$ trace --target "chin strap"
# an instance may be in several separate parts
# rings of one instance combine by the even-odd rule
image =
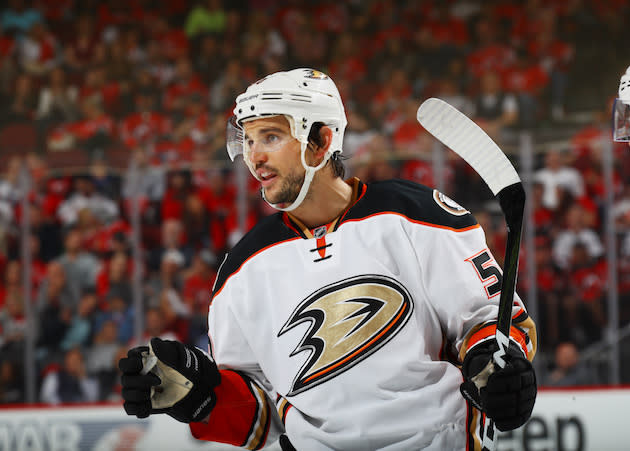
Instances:
[[[306,172],[302,186],[295,200],[287,207],[283,208],[279,207],[279,204],[274,204],[266,200],[264,188],[262,190],[262,194],[263,198],[269,205],[278,210],[286,212],[292,211],[301,205],[307,194],[314,176],[316,172],[326,164],[331,155],[331,152],[326,152],[322,161],[320,164],[314,167],[307,164],[305,160],[305,152],[307,148],[307,143],[301,141],[301,162]]]

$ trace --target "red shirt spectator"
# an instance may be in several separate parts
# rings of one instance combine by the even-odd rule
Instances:
[[[102,132],[109,135],[113,135],[115,128],[114,120],[108,115],[103,113],[98,116],[81,120],[67,125],[66,130],[82,140],[88,139],[97,133]]]
[[[504,72],[502,81],[503,87],[506,91],[515,92],[526,92],[533,95],[538,95],[549,82],[549,76],[539,64],[530,64],[510,67]]]
[[[153,145],[152,164],[157,165],[163,165],[170,169],[177,169],[189,164],[192,160],[195,147],[195,143],[191,138],[187,138],[180,141],[164,140],[158,142]]]
[[[506,45],[499,43],[495,43],[480,47],[470,53],[467,57],[467,66],[469,71],[476,77],[480,77],[488,71],[500,74],[506,71],[508,66],[515,60],[515,54],[513,49]]]
[[[168,87],[164,97],[163,104],[164,108],[169,111],[177,110],[182,108],[186,102],[187,98],[196,95],[207,98],[208,89],[201,80],[199,76],[193,72],[193,68],[188,58],[180,58],[177,63],[175,81]]]
[[[131,148],[149,142],[169,133],[172,128],[172,124],[170,118],[158,112],[145,111],[131,114],[122,120],[119,125],[119,130],[120,138],[125,145]]]
[[[312,14],[314,19],[315,27],[318,31],[322,31],[337,34],[341,33],[347,29],[348,23],[348,13],[344,3],[331,0],[320,3],[322,4],[316,6]]]
[[[441,45],[447,44],[459,47],[463,46],[469,42],[469,37],[466,23],[460,19],[450,14],[448,3],[440,2],[437,6],[435,12],[425,22],[422,27],[428,31],[435,42]]]
[[[105,4],[100,4],[97,11],[98,28],[100,31],[109,26],[118,26],[128,24],[143,24],[145,13],[142,9],[141,5],[136,0],[124,0],[126,1],[109,2]]]

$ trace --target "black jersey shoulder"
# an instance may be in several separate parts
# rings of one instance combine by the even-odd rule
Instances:
[[[217,291],[222,287],[229,276],[238,270],[245,261],[261,250],[273,245],[296,237],[296,234],[284,223],[282,213],[276,213],[263,218],[248,232],[243,237],[228,253],[220,267],[214,287],[213,293]]]
[[[412,220],[438,226],[461,230],[478,224],[474,216],[434,189],[411,181],[394,179],[385,181],[368,183],[365,195],[348,211],[343,221],[362,219],[377,214],[390,212],[400,214]]]

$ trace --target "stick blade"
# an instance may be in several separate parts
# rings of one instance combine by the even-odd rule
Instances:
[[[472,120],[443,100],[435,98],[429,98],[420,105],[417,112],[417,120],[427,131],[460,156],[481,176],[495,196],[505,187],[521,182],[520,177],[504,153],[490,137],[476,124]]]

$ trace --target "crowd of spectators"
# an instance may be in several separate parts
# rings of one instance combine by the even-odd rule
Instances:
[[[0,13],[0,130],[18,123],[29,125],[36,138],[31,149],[0,148],[0,403],[24,401],[22,366],[26,328],[20,231],[27,217],[31,308],[35,311],[36,354],[39,401],[53,403],[119,399],[116,362],[129,346],[145,343],[149,336],[174,338],[205,347],[209,292],[222,256],[258,218],[270,213],[252,178],[245,189],[246,217],[239,216],[235,176],[226,160],[224,131],[236,95],[265,74],[294,67],[313,67],[329,73],[339,87],[349,119],[344,148],[350,174],[370,181],[399,176],[429,185],[439,183],[431,165],[432,140],[416,121],[416,108],[424,97],[439,96],[469,115],[500,143],[511,130],[562,121],[566,114],[567,95],[576,43],[585,26],[612,22],[629,8],[623,2],[573,1],[337,1],[105,0],[9,0]],[[606,324],[605,302],[607,273],[604,257],[602,204],[605,196],[601,160],[602,143],[609,138],[605,111],[597,121],[575,134],[567,145],[540,156],[534,182],[535,254],[536,268],[541,352],[581,348],[599,339]],[[455,158],[446,159],[442,189],[473,212],[487,232],[489,248],[500,262],[506,232],[499,217],[485,207],[492,195],[468,166]],[[619,232],[630,230],[630,169],[616,147],[615,196]],[[621,254],[619,286],[623,304],[630,302],[630,233]],[[86,167],[68,172],[55,163],[62,154],[85,155]],[[141,254],[138,261],[132,251],[132,212],[139,211]],[[122,150],[128,169],[114,170],[111,155]],[[550,383],[575,379],[557,371],[551,375]],[[31,183],[27,193],[20,173],[26,167]],[[528,287],[521,276],[518,292],[525,298]],[[144,325],[141,338],[133,330],[137,321]],[[630,309],[621,309],[624,322],[630,320]],[[132,303],[140,295],[141,313]]]

